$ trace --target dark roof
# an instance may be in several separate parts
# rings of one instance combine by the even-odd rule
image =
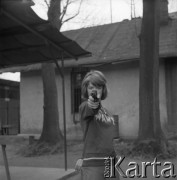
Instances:
[[[42,62],[49,62],[55,59],[61,59],[63,53],[64,59],[76,59],[80,57],[90,55],[90,53],[86,51],[82,48],[74,41],[66,37],[60,32],[56,28],[52,27],[48,21],[43,20],[39,18],[31,8],[31,5],[34,5],[31,0],[1,0],[0,13],[0,68],[12,66],[32,64]]]
[[[102,64],[111,63],[116,63],[123,62],[131,60],[138,60],[140,55],[139,50],[139,39],[138,37],[140,32],[141,24],[141,18],[136,18],[132,20],[124,20],[120,22],[98,26],[63,32],[64,35],[76,41],[84,48],[92,53],[92,57],[82,58],[77,61],[66,61],[65,64],[66,67],[83,66],[94,66]],[[173,18],[169,18],[168,24],[161,26],[160,31],[160,57],[177,57],[177,19]],[[32,66],[29,66],[26,68],[9,69],[12,71],[32,70],[39,69],[41,65],[36,65]]]
[[[82,29],[65,32],[64,35],[75,40],[80,44],[87,50],[92,52],[92,57],[90,57],[81,61],[78,61],[77,64],[85,65],[90,64],[94,64],[105,63],[125,61],[135,59],[139,59],[140,54],[139,36],[141,28],[141,18],[137,18],[132,20],[125,20],[121,22],[110,24]],[[160,31],[160,41],[159,43],[160,47],[159,51],[160,57],[177,57],[177,19],[169,19],[168,25],[161,26]],[[71,65],[71,61],[66,64]]]

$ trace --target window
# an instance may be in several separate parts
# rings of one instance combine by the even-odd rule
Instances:
[[[82,100],[81,97],[81,84],[83,79],[85,75],[88,71],[88,68],[74,68],[73,70],[72,68],[71,77],[71,105],[72,113],[78,113],[79,111],[79,105],[80,105]]]
[[[5,86],[1,86],[0,84],[0,98],[6,99],[5,98],[15,99],[19,99],[19,88],[17,87]]]

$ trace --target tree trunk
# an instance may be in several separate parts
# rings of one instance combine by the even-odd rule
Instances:
[[[40,142],[47,142],[53,144],[55,144],[61,141],[63,138],[62,134],[59,128],[59,122],[58,103],[57,88],[56,86],[55,73],[53,65],[54,64],[44,63],[42,65],[42,76],[43,82],[44,102],[44,115],[43,128],[42,133],[40,138]]]
[[[160,29],[159,20],[159,15],[160,11],[159,4],[159,0],[143,0],[143,15],[141,31],[140,40],[140,77],[139,100],[139,134],[138,136],[140,140],[156,139],[160,140],[163,134],[162,132],[160,120],[159,101],[159,33]]]
[[[59,117],[58,104],[57,91],[55,75],[55,70],[54,66],[50,63],[44,63],[46,64],[42,64],[42,72],[44,101],[44,114],[43,112],[44,117],[43,124],[43,128],[42,133],[40,138],[40,142],[45,142],[52,143],[52,144],[59,143],[62,139],[63,141],[63,136],[59,127]],[[48,18],[52,26],[53,26],[59,30],[60,30],[61,26],[61,22],[59,18],[60,16],[60,0],[51,0],[50,5],[48,12]]]
[[[59,30],[61,29],[62,24],[60,19],[61,11],[61,0],[51,0],[50,2],[50,6],[48,10],[48,19],[52,26],[53,26]]]

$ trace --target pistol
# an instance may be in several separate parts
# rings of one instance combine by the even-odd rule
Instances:
[[[97,97],[97,91],[95,90],[91,92],[91,95],[94,100],[94,102],[100,101],[99,100]]]

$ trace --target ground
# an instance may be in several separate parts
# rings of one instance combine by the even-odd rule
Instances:
[[[21,150],[26,146],[30,143],[29,142],[28,138],[25,138],[21,137],[23,138],[13,139],[10,144],[6,146],[6,152],[8,160],[9,165],[12,166],[24,166],[43,167],[60,168],[64,168],[65,166],[65,159],[64,152],[59,153],[54,155],[46,155],[34,157],[25,157],[21,154]],[[69,140],[67,144],[67,162],[68,168],[74,168],[76,163],[77,159],[81,157],[82,149],[83,145],[81,140]],[[0,165],[3,165],[4,163],[2,153],[0,153]]]
[[[29,140],[26,138],[20,138],[17,140],[12,140],[10,144],[11,145],[7,145],[6,149],[9,165],[14,167],[39,167],[56,168],[60,168],[64,169],[65,165],[64,161],[65,163],[64,152],[53,155],[49,155],[33,157],[25,157],[20,154],[19,151],[21,152],[21,149],[29,144]],[[157,173],[161,176],[160,179],[162,180],[166,179],[160,174],[163,173],[163,169],[168,168],[170,169],[169,162],[173,165],[172,169],[167,171],[165,175],[170,175],[168,179],[172,180],[177,178],[173,176],[172,178],[173,174],[177,174],[177,158],[175,158],[163,160],[151,158],[152,159],[145,159],[140,156],[135,158],[125,157],[125,159],[124,160],[122,155],[122,162],[120,165],[120,169],[121,167],[125,174],[126,170],[132,168],[136,165],[136,167],[138,170],[141,176],[143,175],[143,168],[144,164],[141,162],[146,162],[155,163],[155,161],[160,161],[161,165],[157,167]],[[82,141],[74,140],[69,140],[67,144],[68,144],[67,149],[67,168],[70,169],[74,169],[77,159],[81,157],[83,145]],[[156,179],[153,174],[153,167],[151,164],[147,169],[147,180],[154,180]],[[3,156],[2,158],[2,153],[0,153],[0,165],[4,165]],[[133,179],[137,180],[139,179],[143,179],[145,178],[140,178],[135,176]],[[164,162],[168,162],[167,166]],[[135,173],[135,170],[131,172]],[[125,178],[121,177],[121,180]],[[128,179],[132,179],[132,178],[126,178]],[[176,140],[175,142],[172,143],[176,143]],[[132,165],[129,164],[132,163]]]

